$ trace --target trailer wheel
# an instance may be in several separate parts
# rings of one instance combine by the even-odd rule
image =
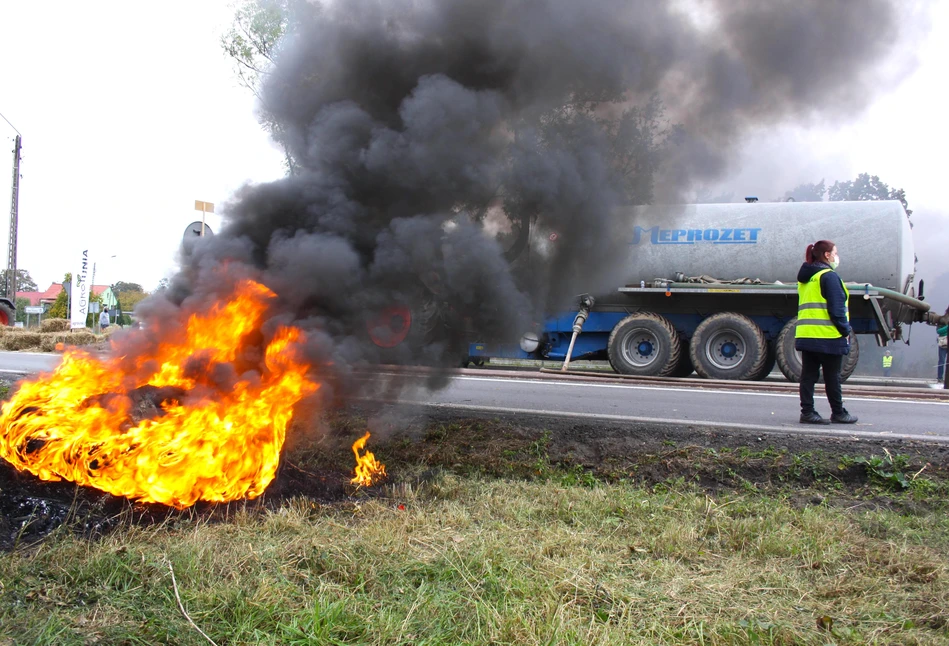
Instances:
[[[11,326],[15,320],[15,311],[5,303],[0,303],[0,326]]]
[[[691,358],[697,373],[704,378],[732,380],[746,380],[761,371],[767,359],[767,341],[761,329],[748,317],[740,314],[725,312],[712,315],[700,323],[693,335],[690,346]]]
[[[857,366],[860,351],[859,346],[859,342],[856,336],[851,330],[850,339],[850,353],[844,356],[841,371],[841,382],[846,381],[854,372]]]
[[[639,312],[622,319],[612,330],[608,343],[608,356],[613,369],[619,373],[640,376],[669,376],[677,368],[681,351],[678,333],[668,320],[657,314],[649,312]]]
[[[801,354],[795,348],[795,332],[797,321],[797,316],[786,324],[779,335],[777,343],[777,362],[781,371],[789,381],[796,383],[800,382],[802,370],[802,363]],[[846,381],[855,371],[859,358],[859,343],[857,337],[851,332],[850,338],[851,346],[850,353],[844,357],[841,369],[841,382]],[[823,384],[823,375],[818,381]]]
[[[748,379],[751,380],[757,381],[766,379],[774,369],[776,364],[776,342],[770,341],[767,344],[767,353],[765,362],[759,372],[749,375]]]

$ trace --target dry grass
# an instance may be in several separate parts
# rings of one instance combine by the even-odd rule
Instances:
[[[0,635],[19,643],[206,643],[178,611],[169,573],[172,564],[184,607],[198,626],[219,644],[944,644],[948,643],[949,555],[926,544],[946,545],[949,523],[946,517],[906,518],[887,511],[856,514],[821,506],[798,509],[781,499],[739,495],[712,498],[692,491],[652,491],[625,484],[564,487],[554,483],[489,480],[442,475],[422,485],[393,488],[387,497],[327,507],[297,499],[272,512],[237,511],[223,524],[188,519],[186,515],[155,528],[129,527],[95,543],[63,535],[39,548],[0,556]]]

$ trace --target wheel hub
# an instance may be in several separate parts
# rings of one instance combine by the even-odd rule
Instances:
[[[706,344],[706,356],[713,365],[720,369],[728,370],[738,366],[742,361],[745,355],[745,344],[743,338],[733,330],[723,330],[710,337]]]
[[[654,333],[647,329],[637,329],[629,331],[622,344],[622,356],[628,363],[640,367],[648,366],[655,361],[660,352],[661,346],[659,340]]]

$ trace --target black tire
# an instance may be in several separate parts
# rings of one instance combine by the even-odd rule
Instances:
[[[776,346],[777,352],[777,362],[781,371],[790,382],[799,383],[802,371],[802,365],[800,353],[795,349],[795,332],[797,321],[797,316],[788,322],[780,332]],[[859,343],[857,337],[851,332],[850,339],[851,345],[849,354],[844,356],[841,372],[841,382],[846,381],[855,371],[859,358]],[[823,383],[823,375],[818,382]]]
[[[650,312],[639,312],[624,318],[613,329],[608,340],[608,354],[610,362],[615,371],[622,374],[641,376],[670,376],[678,365],[681,349],[678,333],[669,321],[660,315]]]
[[[690,345],[691,359],[697,373],[704,378],[730,380],[747,380],[752,375],[760,372],[767,358],[767,341],[761,329],[748,317],[737,313],[724,312],[712,315],[700,323],[693,335]]]
[[[15,319],[15,310],[5,303],[0,303],[0,326],[13,326]]]
[[[788,380],[793,383],[799,383],[802,371],[802,367],[800,355],[794,348],[797,317],[795,317],[784,326],[779,334],[776,344],[776,351],[778,367]]]
[[[772,341],[767,341],[767,353],[765,362],[759,372],[749,376],[749,380],[759,381],[767,378],[774,369],[776,364],[776,343]]]
[[[841,371],[841,381],[844,382],[853,374],[858,364],[860,351],[858,339],[851,330],[850,339],[850,350],[849,354],[844,356]]]
[[[680,336],[680,348],[679,361],[670,376],[678,378],[682,378],[690,376],[694,371],[694,367],[691,360],[689,349],[689,339],[684,336]]]

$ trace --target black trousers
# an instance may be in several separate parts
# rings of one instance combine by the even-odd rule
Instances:
[[[822,368],[824,378],[825,392],[833,414],[842,414],[843,408],[840,375],[843,360],[843,356],[830,354],[802,351],[802,372],[799,391],[800,395],[802,413],[809,413],[815,410],[814,403],[814,390]]]

